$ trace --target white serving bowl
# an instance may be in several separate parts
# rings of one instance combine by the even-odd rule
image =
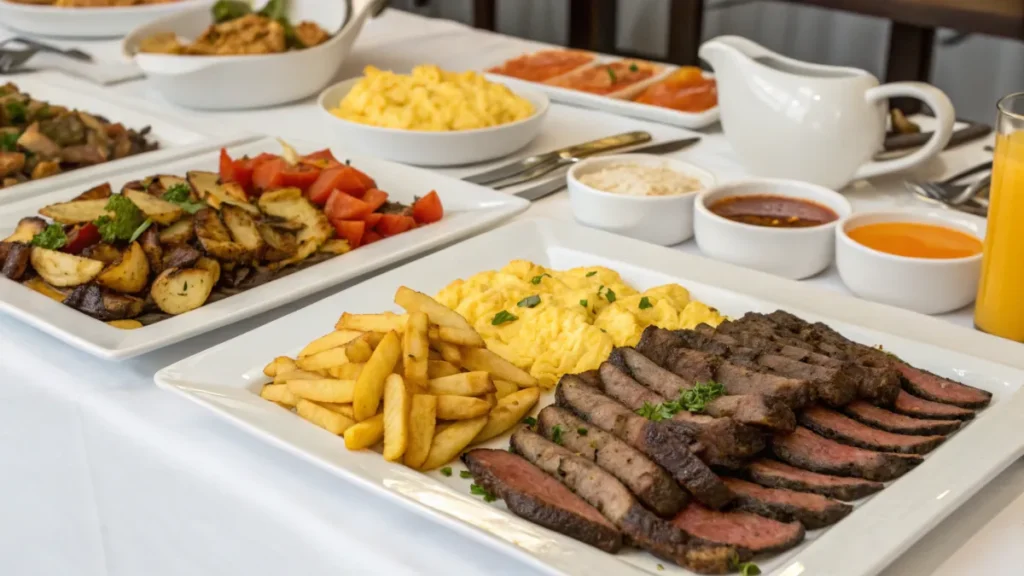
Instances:
[[[331,113],[361,78],[357,76],[324,89],[318,100],[318,108],[325,117],[326,137],[346,147],[354,147],[362,153],[407,164],[432,167],[463,165],[493,160],[510,154],[525,147],[539,135],[550,105],[548,98],[541,92],[529,89],[516,89],[515,93],[531,102],[536,112],[530,117],[503,125],[477,129],[444,132],[385,128],[345,120]]]
[[[849,237],[848,231],[864,225],[886,222],[906,222],[930,224],[951,228],[983,240],[985,233],[985,220],[967,215],[942,212],[896,212],[862,212],[850,217],[836,228],[836,258],[839,274],[846,286],[859,297],[927,314],[938,314],[959,309],[973,302],[977,294],[982,262],[982,254],[963,258],[947,259],[914,258],[889,254],[866,247]]]
[[[815,275],[829,266],[834,256],[834,229],[841,220],[852,213],[851,205],[841,194],[820,186],[803,182],[780,179],[750,179],[727,184],[701,193],[695,201],[695,234],[697,243],[702,252],[711,258],[766,272],[791,279],[802,279]],[[733,221],[712,213],[708,206],[724,198],[745,195],[759,195],[782,196],[811,201],[829,208],[839,216],[838,220],[818,226],[802,228],[781,228],[757,226]]]
[[[67,8],[44,5],[17,4],[0,0],[0,23],[14,30],[35,35],[74,38],[108,38],[124,36],[137,27],[160,18],[199,6],[209,7],[215,0],[181,0],[177,2],[137,6],[86,8]]]
[[[124,39],[122,46],[123,54],[133,59],[146,74],[151,84],[168,101],[187,108],[214,110],[245,109],[279,105],[314,95],[332,80],[349,52],[365,21],[373,9],[373,3],[361,0],[354,11],[346,1],[324,2],[320,0],[292,0],[289,5],[289,15],[293,22],[308,20],[315,22],[333,35],[328,41],[312,48],[268,55],[199,56],[141,53],[138,48],[143,39],[159,32],[175,32],[179,37],[193,39],[214,22],[209,7],[204,6],[165,17],[136,29]]]
[[[659,245],[668,246],[683,242],[693,236],[694,200],[700,190],[674,196],[631,196],[602,191],[582,183],[579,178],[589,173],[596,172],[613,164],[630,163],[667,168],[698,180],[705,189],[714,186],[716,180],[713,174],[689,163],[649,154],[627,154],[605,155],[584,160],[573,166],[567,174],[567,185],[572,212],[576,220],[582,224]]]

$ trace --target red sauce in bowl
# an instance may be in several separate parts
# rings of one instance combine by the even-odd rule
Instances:
[[[724,218],[741,223],[764,227],[787,228],[800,228],[818,226],[838,220],[839,216],[831,209],[823,205],[807,200],[783,196],[765,195],[740,195],[717,200],[708,207],[711,212]]]

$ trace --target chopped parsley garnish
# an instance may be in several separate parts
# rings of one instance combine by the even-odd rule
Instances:
[[[675,406],[673,402],[668,402],[653,404],[645,402],[643,406],[634,412],[639,415],[652,421],[656,422],[670,418],[676,413],[671,409]]]
[[[614,291],[608,288],[601,284],[597,292],[598,296],[604,296],[609,303],[614,303],[616,299],[616,295]]]
[[[190,186],[184,183],[179,183],[169,187],[162,196],[163,200],[176,205],[188,214],[194,214],[207,206],[204,202],[191,202],[191,190]]]
[[[517,304],[518,307],[532,308],[538,305],[541,300],[539,295],[531,295],[519,301]]]
[[[119,240],[124,241],[129,240],[144,222],[145,218],[136,205],[123,195],[112,195],[105,206],[105,210],[113,212],[113,216],[105,215],[98,218],[94,223],[97,227],[102,238],[105,242],[112,243]]]
[[[504,310],[502,310],[495,315],[490,323],[495,326],[514,321],[518,319],[518,317]]]
[[[617,82],[617,77],[614,71],[611,66],[607,66],[609,67],[606,67],[606,71],[609,77],[611,83],[613,84]]]
[[[551,440],[555,443],[561,445],[562,443],[562,435],[563,431],[561,425],[555,425],[551,430]]]
[[[8,131],[0,134],[0,151],[4,151],[13,152],[17,150],[17,141],[19,138],[19,134],[15,131]]]
[[[535,285],[539,285],[543,278],[546,277],[551,277],[550,274],[544,273],[542,273],[542,274],[535,276],[530,280],[531,284]]]
[[[587,299],[583,299],[579,301],[579,304],[584,307],[587,307],[588,305],[588,301]]]
[[[452,468],[450,467],[444,467],[440,469],[440,473],[444,476],[449,477],[452,475]]]
[[[462,470],[464,471],[460,471],[460,477],[464,479],[467,479],[472,477],[472,473],[467,470]]]
[[[131,243],[136,241],[153,223],[152,219],[147,218],[133,233],[127,242]]]
[[[590,271],[584,276],[590,278],[591,277],[597,274],[597,271]]]
[[[738,571],[741,576],[756,576],[762,574],[759,568],[756,563],[750,562],[745,562],[738,565]]]
[[[52,250],[57,250],[63,247],[67,242],[67,237],[62,226],[58,224],[50,224],[42,231],[31,238],[30,245]]]
[[[704,410],[708,402],[725,394],[724,385],[711,381],[704,383],[698,383],[691,389],[682,391],[676,400],[655,404],[645,403],[640,409],[636,410],[637,414],[653,421],[659,421],[670,418],[680,411],[684,411],[698,413]]]
[[[7,120],[12,124],[22,124],[26,122],[27,118],[27,109],[24,103],[16,100],[13,100],[6,103],[5,107]]]
[[[637,72],[639,69],[636,63],[631,63],[629,67],[629,70],[632,72]]]
[[[665,569],[664,565],[663,565],[660,563],[659,562],[656,566],[657,570],[660,571],[664,571]]]
[[[523,418],[521,422],[529,427],[532,427],[536,425],[537,421],[534,417],[528,416],[524,418]]]
[[[251,13],[251,8],[248,2],[241,0],[219,0],[212,6],[212,13],[216,23],[221,23],[243,17]]]
[[[577,428],[577,434],[581,436],[587,436],[589,432],[587,428],[579,427],[581,428]]]
[[[648,297],[644,296],[646,297],[642,297],[639,303],[639,309],[643,310],[645,309],[652,308],[653,306],[650,302]]]
[[[496,497],[487,491],[482,487],[474,483],[475,484],[471,484],[470,489],[471,494],[477,495],[483,497],[485,502],[491,502],[496,500]]]

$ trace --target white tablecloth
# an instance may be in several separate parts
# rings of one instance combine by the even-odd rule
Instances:
[[[5,316],[0,321],[0,468],[0,575],[95,575],[304,574],[530,574],[529,568],[370,495],[246,435],[191,404],[156,389],[151,376],[159,368],[309,304],[320,295],[125,363],[110,363],[90,357]],[[1018,461],[886,570],[885,576],[1024,574],[1024,463]],[[531,48],[528,42],[391,11],[369,24],[338,78],[356,75],[364,64],[401,68],[428,61],[450,68],[478,68]],[[161,102],[139,81],[106,89],[142,99],[155,110],[189,115],[288,138],[326,141],[310,102],[267,110],[213,114],[181,111]],[[634,121],[556,106],[543,139],[535,145],[540,149],[637,127]],[[678,154],[729,179],[743,176],[721,135],[713,132],[699,146]],[[916,205],[893,179],[859,187],[850,194],[856,208]],[[923,176],[949,173],[983,159],[980,143],[947,153],[918,172]],[[571,218],[563,193],[537,203],[523,217]],[[99,57],[116,57],[116,42],[78,43]],[[809,281],[828,289],[844,290],[833,270]],[[667,127],[647,126],[658,139],[677,137],[684,133]],[[947,315],[949,321],[970,325],[969,310]],[[692,241],[679,249],[696,252]]]

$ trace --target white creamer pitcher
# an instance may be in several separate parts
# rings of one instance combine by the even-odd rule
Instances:
[[[698,55],[713,67],[717,79],[721,120],[726,137],[744,165],[759,176],[790,178],[839,189],[854,180],[903,170],[923,162],[941,151],[951,138],[955,119],[954,109],[948,97],[937,88],[921,82],[902,82],[880,85],[874,76],[863,70],[806,63],[779,55],[749,40],[735,36],[722,36],[703,43]],[[882,148],[885,135],[889,97],[912,97],[925,101],[938,120],[933,135],[922,148],[907,156],[892,160],[872,161],[872,157]]]

